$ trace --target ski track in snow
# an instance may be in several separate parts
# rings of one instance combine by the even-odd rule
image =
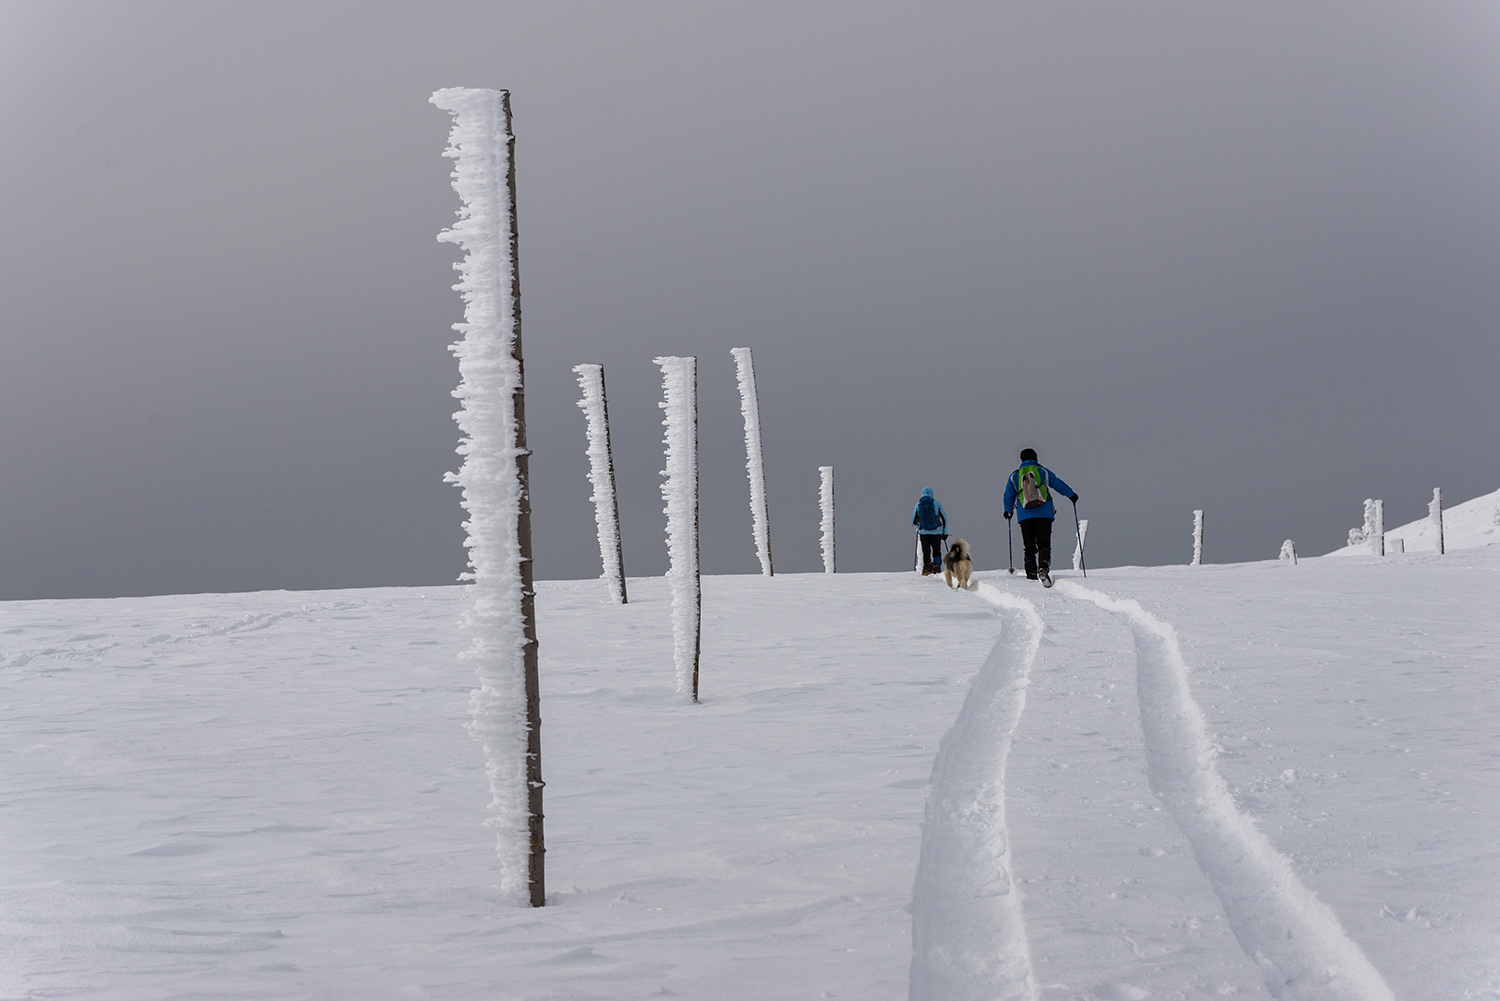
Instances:
[[[960,714],[940,744],[929,783],[921,848],[913,896],[913,951],[909,995],[912,1001],[963,1001],[967,999],[1024,999],[1034,1001],[1037,995],[1019,895],[1012,873],[1009,838],[1005,822],[1005,760],[1024,707],[1029,673],[1042,639],[1043,623],[1031,603],[980,582],[976,592],[1003,612],[1003,631],[973,681]]]
[[[1239,813],[1227,786],[1217,769],[1203,713],[1188,690],[1187,671],[1173,627],[1145,611],[1137,601],[1116,599],[1065,580],[1057,590],[1120,615],[1129,622],[1135,640],[1139,697],[1150,785],[1188,839],[1200,867],[1208,877],[1242,948],[1257,963],[1273,996],[1291,1001],[1394,1001],[1394,995],[1369,960],[1345,932],[1334,912],[1300,881],[1291,866],[1250,819]]]

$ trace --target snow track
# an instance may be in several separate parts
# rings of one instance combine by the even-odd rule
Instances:
[[[1333,911],[1299,880],[1289,863],[1250,820],[1238,812],[1228,788],[1214,764],[1215,754],[1202,712],[1188,689],[1187,672],[1174,629],[1131,600],[1120,600],[1064,580],[1057,590],[1125,617],[1134,633],[1139,697],[1150,786],[1190,841],[1198,864],[1210,880],[1242,948],[1257,963],[1272,995],[1291,1001],[1394,1001],[1394,995],[1357,945],[1348,937]]]
[[[1017,888],[1012,875],[1009,838],[1005,822],[1005,760],[1024,707],[1029,674],[1041,641],[1044,624],[1030,603],[980,582],[977,593],[1002,611],[1003,631],[972,684],[957,720],[941,741],[928,788],[921,849],[913,896],[913,957],[910,973],[911,1001],[963,1001],[967,999],[1035,999],[1037,995]]]

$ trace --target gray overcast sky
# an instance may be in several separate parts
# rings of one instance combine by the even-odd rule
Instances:
[[[1027,444],[1081,492],[1094,565],[1187,561],[1192,508],[1207,509],[1209,561],[1273,558],[1287,536],[1306,554],[1339,546],[1367,495],[1386,498],[1388,525],[1419,516],[1434,485],[1455,502],[1500,487],[1500,3],[896,3],[64,3],[5,0],[0,22],[0,598],[450,582],[463,568],[461,509],[441,474],[456,467],[453,248],[434,240],[458,207],[443,152],[449,121],[427,98],[443,85],[511,89],[518,145],[522,285],[538,577],[598,575],[574,363],[606,365],[629,575],[664,571],[658,353],[699,356],[705,572],[756,570],[731,346],[754,348],[764,416],[774,553],[781,571],[818,570],[817,466],[836,466],[842,570],[909,567],[911,504],[932,485],[984,568],[1006,565],[1000,485]]]

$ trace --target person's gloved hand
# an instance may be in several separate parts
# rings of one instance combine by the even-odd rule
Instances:
[[[1002,513],[1006,520],[1010,520],[1012,517],[1012,511],[1006,511]]]
[[[1071,502],[1076,504],[1078,498],[1078,494],[1074,493],[1068,498]]]

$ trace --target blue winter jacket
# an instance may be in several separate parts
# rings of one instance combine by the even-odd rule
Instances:
[[[920,501],[913,507],[912,524],[918,526],[918,534],[935,535],[947,535],[946,515],[941,503],[936,501],[934,496],[934,504],[937,521],[937,527],[931,531],[920,529],[920,516],[919,511]],[[924,487],[922,497],[933,497],[933,489]]]
[[[1034,461],[1023,462],[1020,468],[1011,474],[1004,491],[1004,511],[1008,513],[1016,509],[1017,495],[1019,491],[1019,479],[1021,470],[1031,466],[1038,468],[1044,476],[1044,481],[1049,492],[1048,500],[1040,507],[1029,509],[1022,507],[1017,513],[1017,520],[1027,520],[1038,518],[1055,519],[1054,495],[1067,499],[1076,492],[1052,472]]]

